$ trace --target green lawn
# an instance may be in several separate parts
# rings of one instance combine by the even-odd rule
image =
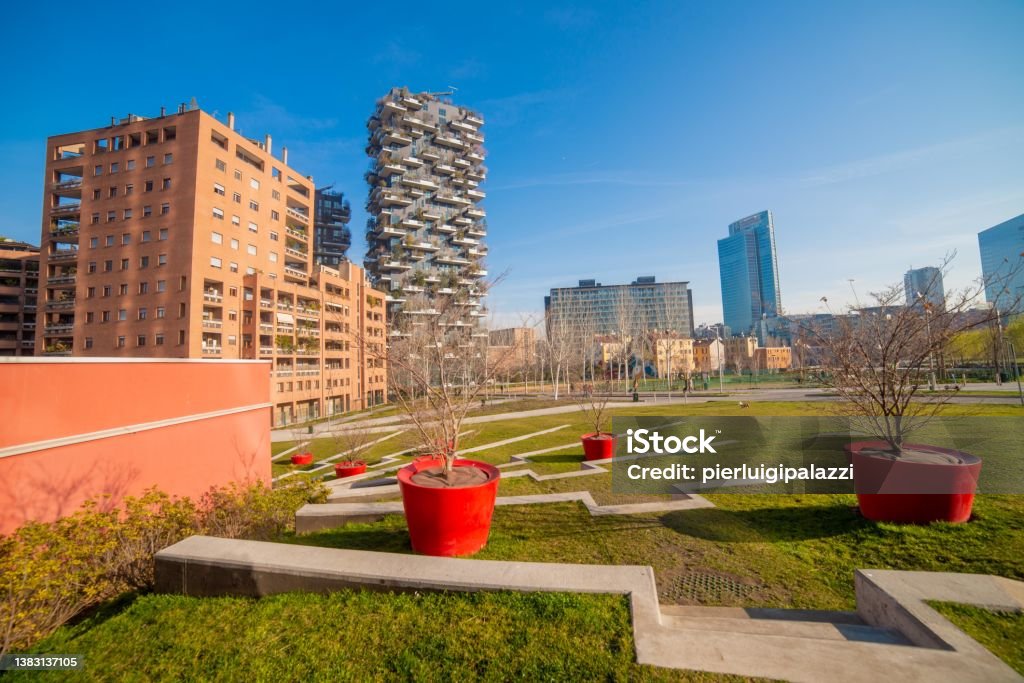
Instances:
[[[65,627],[33,649],[37,652],[84,654],[85,668],[80,672],[32,672],[7,675],[10,681],[169,681],[192,680],[247,681],[355,681],[394,680],[465,681],[549,680],[724,681],[741,679],[635,665],[628,600],[623,596],[599,595],[493,593],[461,594],[405,594],[340,591],[329,595],[285,594],[256,600],[244,598],[190,598],[152,594],[130,599],[78,624]]]
[[[957,626],[986,647],[1019,673],[1024,675],[1024,613],[993,612],[979,607],[953,603],[931,602],[932,606]]]

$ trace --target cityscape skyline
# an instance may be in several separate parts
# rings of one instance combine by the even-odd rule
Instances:
[[[289,96],[273,85],[287,74],[294,92],[323,79],[276,63],[269,55],[254,54],[252,68],[228,80],[206,67],[221,43],[238,38],[237,29],[207,26],[188,7],[166,20],[165,31],[190,31],[198,47],[173,74],[156,73],[146,63],[127,64],[118,89],[86,92],[73,109],[51,107],[38,89],[61,58],[18,36],[39,25],[41,8],[19,6],[12,11],[12,39],[0,49],[25,67],[5,75],[7,94],[20,105],[8,109],[2,139],[10,161],[0,172],[0,232],[37,243],[40,149],[53,132],[87,129],[144,105],[143,116],[192,97],[222,117],[231,108],[248,136],[269,134],[292,149],[293,163],[321,186],[332,184],[353,202],[352,226],[364,225],[365,121],[380,93],[397,84],[424,91],[458,87],[457,100],[486,116],[491,157],[487,202],[491,272],[510,274],[489,296],[489,306],[500,314],[494,326],[515,323],[524,312],[539,315],[544,292],[589,277],[624,283],[638,272],[692,282],[696,323],[722,321],[713,241],[727,221],[769,206],[784,228],[778,236],[779,266],[789,312],[815,312],[823,295],[834,301],[851,300],[850,278],[861,293],[896,283],[908,268],[938,264],[948,250],[959,250],[946,289],[960,288],[981,274],[976,233],[1020,214],[1024,205],[1024,171],[1012,161],[1024,152],[1024,127],[1012,116],[1024,103],[1015,76],[1024,57],[1012,29],[1024,16],[1021,6],[1006,2],[982,7],[814,7],[797,2],[745,11],[741,22],[730,8],[645,4],[623,18],[611,6],[506,8],[452,20],[451,30],[470,29],[468,39],[427,45],[414,37],[431,26],[398,26],[386,39],[356,35],[344,63],[346,87],[332,91],[317,87],[317,99]],[[660,125],[647,105],[655,101],[676,120],[670,130]],[[349,256],[358,264],[366,250],[361,230],[355,230]],[[345,23],[371,21],[368,9],[345,10]],[[324,59],[327,47],[309,40],[309,58]],[[745,104],[759,99],[771,105],[750,116]],[[86,10],[69,5],[60,11],[72,22]],[[525,39],[541,47],[527,56],[515,47]],[[126,16],[111,20],[110,30],[128,29]],[[616,51],[590,51],[592,44],[618,44]],[[827,250],[844,255],[839,267]]]

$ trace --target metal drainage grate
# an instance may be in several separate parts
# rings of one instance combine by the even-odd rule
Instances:
[[[746,584],[732,578],[715,574],[701,573],[690,573],[669,579],[660,592],[660,597],[666,601],[680,603],[686,602],[707,603],[719,603],[732,602],[746,597],[758,587],[754,585]]]

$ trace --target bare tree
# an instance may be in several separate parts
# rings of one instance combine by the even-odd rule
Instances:
[[[930,383],[937,356],[960,334],[991,323],[999,314],[993,309],[979,311],[976,306],[985,292],[985,282],[979,282],[947,297],[941,306],[922,300],[912,305],[903,305],[904,292],[900,284],[870,295],[872,306],[853,305],[846,315],[837,317],[827,330],[812,326],[803,328],[822,352],[821,364],[824,371],[824,383],[838,394],[852,411],[851,420],[855,430],[885,440],[894,453],[900,453],[909,435],[927,425],[951,399],[950,393],[925,393],[922,389]],[[947,272],[955,253],[944,258],[940,272]]]

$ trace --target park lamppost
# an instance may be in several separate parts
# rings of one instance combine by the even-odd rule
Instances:
[[[724,346],[721,340],[721,336],[719,328],[716,328],[716,340],[717,344],[716,348],[716,352],[718,356],[720,388],[720,393],[724,393],[723,378],[723,356]]]

